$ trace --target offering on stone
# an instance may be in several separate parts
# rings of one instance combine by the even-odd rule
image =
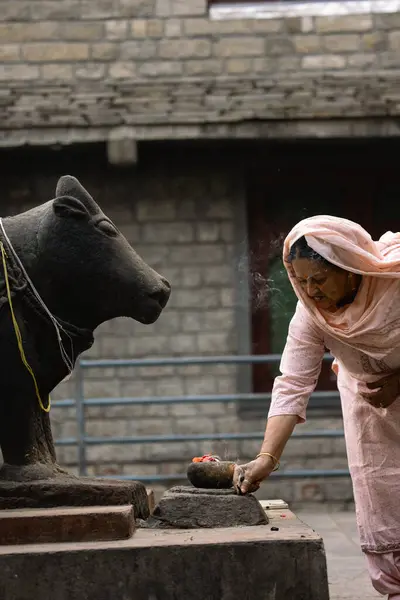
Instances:
[[[201,457],[194,457],[187,470],[187,477],[194,487],[206,489],[228,489],[233,487],[233,477],[236,465],[233,461],[222,461],[217,455],[208,454]]]

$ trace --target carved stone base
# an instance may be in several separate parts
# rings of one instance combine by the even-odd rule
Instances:
[[[33,508],[52,508],[64,506],[76,507],[132,505],[134,509],[135,519],[147,519],[149,515],[149,504],[145,487],[141,482],[136,482],[100,479],[83,477],[79,478],[67,475],[59,475],[52,478],[33,481],[0,481],[0,509]]]
[[[182,486],[172,488],[165,493],[144,526],[152,528],[175,528],[179,529],[204,528],[215,528],[264,525],[268,524],[268,517],[255,497],[251,495],[239,496],[232,490],[200,489]]]
[[[123,506],[69,507],[38,509],[21,509],[0,511],[0,546],[8,545],[87,542],[96,541],[112,541],[129,539],[133,534],[135,526],[133,505]]]

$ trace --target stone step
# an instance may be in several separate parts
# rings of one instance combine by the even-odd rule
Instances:
[[[135,528],[133,505],[117,506],[75,507],[35,509],[16,509],[0,511],[0,545],[9,545],[78,542],[126,540],[132,536]]]

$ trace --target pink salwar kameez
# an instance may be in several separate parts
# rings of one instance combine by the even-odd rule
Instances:
[[[388,233],[375,243],[366,231],[356,224],[341,218],[322,216],[301,221],[285,239],[284,259],[290,280],[299,300],[296,312],[290,324],[288,336],[281,363],[281,376],[276,378],[268,417],[287,414],[297,415],[300,423],[305,420],[308,400],[317,383],[326,347],[334,357],[333,369],[337,376],[337,383],[341,398],[348,460],[353,485],[361,547],[366,554],[371,581],[376,589],[390,598],[400,600],[400,397],[387,408],[377,408],[368,403],[362,394],[370,392],[366,384],[398,371],[400,376],[400,234]],[[353,303],[333,313],[318,309],[315,304],[300,287],[290,266],[286,261],[291,245],[304,234],[310,247],[330,262],[346,270],[362,275],[362,282]]]

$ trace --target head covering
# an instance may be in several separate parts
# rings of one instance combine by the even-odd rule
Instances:
[[[328,334],[378,360],[384,358],[400,346],[400,233],[387,232],[378,241],[374,241],[368,232],[358,224],[343,218],[321,215],[302,220],[291,231],[284,241],[283,258],[290,281],[297,296],[315,323]],[[316,304],[301,288],[288,261],[291,246],[303,235],[311,248],[329,262],[343,269],[364,276],[354,302],[334,313],[317,308]]]

